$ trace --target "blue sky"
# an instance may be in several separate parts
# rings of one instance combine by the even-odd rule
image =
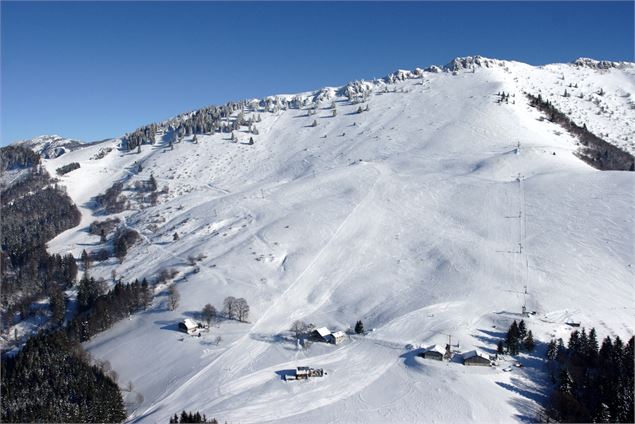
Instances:
[[[143,125],[206,105],[238,99],[309,90],[328,85],[341,85],[353,79],[380,77],[396,69],[447,63],[452,57],[476,54],[537,64],[570,61],[580,56],[633,61],[633,2],[487,2],[327,3],[309,2],[293,3],[147,2],[1,2],[1,95],[2,143],[53,133],[90,142],[119,135]]]

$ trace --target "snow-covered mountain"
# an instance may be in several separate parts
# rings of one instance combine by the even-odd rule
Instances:
[[[43,135],[31,139],[18,142],[18,144],[23,144],[42,156],[45,159],[54,159],[62,155],[67,152],[83,147],[83,143],[79,141],[62,137],[58,135]]]
[[[174,280],[182,299],[174,311],[167,309],[166,284],[157,285],[153,306],[93,338],[85,347],[97,358],[110,361],[122,387],[132,382],[131,404],[139,392],[144,400],[130,410],[133,421],[162,423],[181,410],[196,410],[229,422],[505,422],[531,419],[545,397],[546,377],[539,358],[521,354],[522,368],[481,368],[419,359],[412,348],[447,343],[449,334],[462,352],[477,348],[490,353],[512,320],[519,319],[523,303],[533,314],[525,318],[538,341],[568,336],[571,321],[597,329],[600,337],[633,335],[633,214],[635,172],[597,171],[575,156],[578,140],[530,106],[524,92],[544,97],[579,125],[628,152],[635,153],[635,64],[586,60],[542,66],[478,57],[456,58],[447,66],[396,72],[383,79],[245,103],[243,116],[257,120],[257,135],[242,126],[233,142],[227,133],[188,136],[173,145],[168,123],[158,129],[155,142],[129,152],[122,150],[120,138],[68,151],[62,156],[49,155],[43,164],[51,171],[75,161],[80,167],[59,178],[82,212],[82,223],[48,243],[52,252],[98,251],[106,246],[85,230],[93,221],[107,218],[94,209],[94,198],[120,180],[129,208],[115,216],[142,235],[121,264],[113,258],[95,265],[90,274],[110,280],[113,272],[125,281],[146,277],[153,281],[161,270],[172,268],[179,272]],[[177,331],[178,320],[195,317],[207,302],[220,309],[226,296],[245,297],[251,308],[248,324],[222,320],[198,338]],[[314,343],[308,350],[297,347],[288,330],[295,319],[345,331],[362,319],[370,334],[352,337],[340,345]],[[284,382],[280,375],[299,364],[324,368],[328,376],[305,382]],[[160,190],[156,204],[148,203],[137,184],[154,176]],[[310,102],[296,110],[284,102],[298,96]]]

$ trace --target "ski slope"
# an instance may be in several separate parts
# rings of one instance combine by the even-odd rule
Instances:
[[[164,422],[182,410],[197,410],[222,421],[247,423],[266,422],[503,422],[532,420],[546,394],[546,376],[538,352],[518,358],[525,366],[505,373],[509,358],[495,368],[473,368],[417,358],[417,347],[452,342],[463,352],[478,348],[493,354],[499,337],[520,314],[523,304],[536,313],[526,320],[539,341],[568,336],[571,320],[597,329],[599,335],[633,336],[633,235],[634,173],[596,171],[573,155],[577,141],[529,107],[522,91],[541,93],[578,122],[631,152],[635,151],[633,95],[635,91],[635,69],[631,63],[607,71],[564,63],[542,67],[488,59],[489,66],[469,65],[452,72],[397,73],[394,82],[369,82],[368,111],[360,112],[335,90],[325,90],[317,115],[307,116],[306,110],[245,111],[262,117],[253,145],[245,144],[251,135],[238,131],[239,143],[231,143],[228,134],[198,135],[198,144],[188,137],[169,150],[167,133],[137,153],[118,150],[119,139],[93,144],[44,162],[49,171],[74,161],[82,167],[59,178],[82,212],[82,223],[48,243],[53,253],[100,249],[99,240],[85,230],[96,219],[91,199],[120,179],[128,187],[154,174],[160,188],[169,188],[156,207],[133,208],[118,215],[127,226],[143,234],[121,265],[113,258],[94,267],[90,274],[109,280],[113,270],[125,280],[156,276],[161,269],[174,268],[181,301],[177,310],[168,311],[165,285],[157,286],[153,306],[97,336],[85,345],[94,357],[110,361],[122,387],[132,381],[133,393],[125,393],[132,422]],[[245,297],[251,308],[249,324],[222,320],[200,338],[177,332],[177,321],[194,316],[208,302],[220,309],[225,296]],[[296,319],[345,331],[360,318],[371,332],[336,346],[317,343],[300,350],[287,331]],[[304,382],[284,382],[280,375],[300,364],[326,369],[327,376]],[[602,115],[593,101],[560,95],[571,81],[588,95],[602,87]],[[187,257],[205,254],[196,273]],[[508,104],[496,103],[501,90],[512,95]],[[101,160],[94,157],[103,148],[113,148]],[[137,392],[145,399],[133,403]],[[337,116],[329,109],[335,100]]]

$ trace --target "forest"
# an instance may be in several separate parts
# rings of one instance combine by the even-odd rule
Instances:
[[[546,355],[551,376],[556,387],[551,394],[546,412],[549,417],[560,422],[593,422],[602,423],[617,422],[630,423],[634,422],[634,338],[632,337],[625,345],[618,335],[613,339],[607,335],[600,347],[594,327],[587,333],[583,327],[582,331],[573,331],[566,346],[562,339],[553,340],[549,343]]]
[[[3,325],[12,324],[15,313],[19,313],[21,320],[29,314],[29,306],[37,297],[50,296],[69,287],[75,281],[77,268],[73,255],[49,255],[46,250],[46,243],[62,232],[79,224],[80,212],[68,196],[41,167],[28,148],[17,145],[0,149],[3,171],[12,170],[19,173],[17,179],[0,192],[3,200],[0,212],[2,216],[1,227],[1,250],[0,273],[2,280],[2,291],[1,302],[3,313]]]

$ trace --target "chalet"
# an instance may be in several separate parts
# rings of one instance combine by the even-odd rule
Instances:
[[[421,355],[423,358],[427,359],[431,359],[435,360],[442,361],[446,352],[446,350],[440,346],[436,345],[433,345],[425,350]]]
[[[184,319],[186,320],[181,321],[178,325],[179,330],[184,332],[188,334],[192,334],[196,333],[198,327],[197,323],[192,320],[188,318]]]
[[[477,350],[473,350],[463,354],[464,365],[469,366],[491,366],[491,361],[489,357],[483,353]]]
[[[330,341],[332,337],[331,333],[329,329],[325,327],[321,327],[314,330],[312,334],[313,338],[314,338],[319,341],[330,343]]]
[[[337,331],[333,333],[332,332],[330,342],[337,345],[344,341],[346,337],[346,334],[342,331]]]

